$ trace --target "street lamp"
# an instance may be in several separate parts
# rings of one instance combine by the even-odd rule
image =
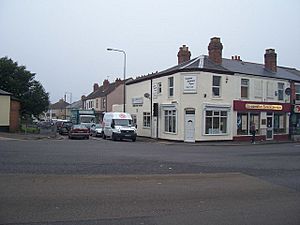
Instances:
[[[111,48],[107,48],[108,51],[114,51],[123,53],[124,57],[124,63],[123,78],[124,82],[123,93],[123,112],[125,112],[126,95],[125,85],[126,73],[126,52],[124,50]]]

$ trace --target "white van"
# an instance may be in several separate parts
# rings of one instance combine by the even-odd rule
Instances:
[[[115,140],[120,139],[118,140],[127,139],[131,139],[134,143],[136,140],[136,135],[137,137],[136,129],[133,125],[131,116],[129,113],[115,112],[108,112],[104,114],[102,126],[103,130],[103,135],[101,136],[105,139],[108,137],[112,138],[112,140]]]

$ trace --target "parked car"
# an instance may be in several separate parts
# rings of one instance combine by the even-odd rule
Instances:
[[[95,137],[97,136],[101,137],[102,135],[102,128],[100,124],[93,124],[90,128],[90,135]]]
[[[59,129],[59,134],[64,135],[64,134],[68,134],[72,126],[73,125],[71,121],[66,121],[68,122],[63,122],[60,128]]]
[[[57,128],[57,131],[58,133],[63,123],[64,122],[68,122],[68,120],[56,119],[58,120],[53,120],[53,121]]]
[[[73,125],[70,130],[68,134],[69,139],[78,138],[89,139],[89,130],[86,126],[82,125]]]

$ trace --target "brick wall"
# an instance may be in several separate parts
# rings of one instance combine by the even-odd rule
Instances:
[[[19,130],[20,124],[20,111],[21,105],[20,107],[20,102],[15,100],[11,99],[10,110],[10,122],[9,131],[11,132],[15,132]]]

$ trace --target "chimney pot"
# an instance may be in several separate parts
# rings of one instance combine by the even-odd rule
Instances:
[[[178,59],[178,64],[182,64],[181,63],[189,61],[191,56],[191,53],[186,45],[183,45],[183,46],[179,48],[179,51],[177,55]]]
[[[264,61],[265,69],[271,70],[273,72],[277,72],[277,55],[275,51],[275,49],[266,49],[264,56]]]
[[[208,46],[209,55],[209,59],[213,61],[214,63],[218,64],[222,64],[222,52],[223,46],[221,42],[219,37],[212,37]]]
[[[94,83],[93,88],[94,93],[99,87],[100,86],[96,83]]]
[[[103,87],[105,88],[109,86],[110,83],[106,78],[103,82]]]

